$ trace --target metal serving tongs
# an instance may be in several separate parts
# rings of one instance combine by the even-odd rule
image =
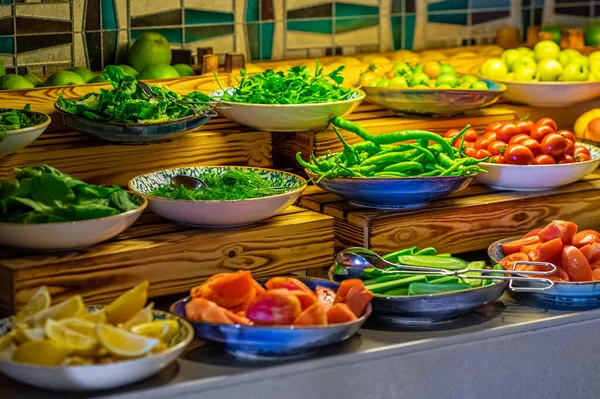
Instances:
[[[541,276],[553,274],[556,270],[556,266],[550,263],[542,262],[519,261],[514,263],[513,270],[474,269],[466,268],[459,270],[450,270],[438,268],[395,264],[384,259],[376,253],[366,248],[354,247],[342,251],[338,253],[335,260],[341,266],[342,270],[336,273],[352,278],[359,278],[365,268],[374,268],[382,270],[393,266],[396,271],[385,271],[384,274],[399,274],[408,272],[416,274],[432,275],[455,276],[461,278],[509,281],[509,289],[516,292],[545,291],[554,286],[554,282],[546,278],[533,278],[520,276]],[[520,271],[514,270],[517,264],[548,267],[547,271]],[[513,286],[515,281],[528,283],[526,286]],[[480,275],[467,275],[468,272],[480,273]]]
[[[195,113],[201,113],[206,110],[199,109],[194,105],[205,105],[209,107],[209,111],[213,114],[209,115],[212,117],[217,116],[215,109],[229,109],[232,107],[230,105],[221,103],[220,100],[214,101],[216,100],[205,102],[190,101],[180,100],[173,100],[176,102],[188,106],[193,109]],[[151,98],[158,97],[152,90],[150,86],[144,82],[138,81],[140,87],[145,94]]]

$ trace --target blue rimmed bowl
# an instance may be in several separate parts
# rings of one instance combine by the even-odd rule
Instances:
[[[215,112],[211,110],[205,110],[201,113],[187,116],[183,118],[163,122],[143,123],[134,123],[130,124],[92,120],[65,112],[55,103],[55,109],[62,117],[64,124],[73,129],[90,136],[111,142],[125,144],[146,144],[164,141],[171,140],[184,135],[208,122],[212,116],[216,116]]]
[[[372,308],[370,304],[364,315],[352,322],[342,323],[325,326],[306,327],[290,326],[251,326],[218,324],[201,322],[186,319],[193,326],[197,338],[208,341],[224,344],[227,352],[237,357],[252,359],[277,359],[306,356],[321,347],[346,340],[356,333],[371,314]],[[317,278],[306,278],[296,277],[313,290],[318,286],[322,286],[335,290],[339,287],[339,283]],[[175,302],[170,308],[170,312],[185,319],[186,317],[185,304],[192,299],[188,297]],[[267,280],[257,280],[262,283]]]
[[[486,107],[496,102],[506,89],[506,85],[481,78],[488,86],[488,90],[439,89],[435,88],[425,89],[378,87],[367,87],[363,88],[366,94],[366,100],[381,107],[399,112],[423,114],[446,116],[460,114],[468,111]]]
[[[240,166],[194,166],[162,170],[138,176],[131,180],[128,185],[130,190],[139,194],[147,199],[149,209],[163,217],[184,224],[205,227],[230,227],[250,224],[271,217],[284,210],[298,199],[307,185],[306,180],[299,176],[286,172],[271,169]],[[183,175],[202,178],[203,174],[212,173],[222,174],[231,168],[247,171],[256,171],[266,180],[272,181],[274,186],[290,188],[281,194],[251,199],[220,201],[176,200],[150,195],[153,190],[163,185],[168,185],[172,177],[176,175]]]
[[[339,178],[329,179],[325,178],[320,180],[318,176],[305,169],[306,174],[314,180],[318,186],[347,200],[356,205],[370,208],[406,210],[420,208],[425,206],[435,199],[464,189],[472,182],[476,175],[464,176],[445,176],[402,178]]]

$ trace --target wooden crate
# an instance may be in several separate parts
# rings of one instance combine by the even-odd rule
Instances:
[[[22,305],[38,286],[47,285],[55,301],[60,300],[79,293],[90,303],[107,303],[143,279],[150,280],[150,297],[185,292],[213,274],[244,269],[251,270],[256,277],[275,275],[325,267],[331,264],[333,257],[333,218],[298,207],[293,206],[276,216],[250,226],[220,230],[195,228],[169,222],[151,213],[146,213],[130,228],[113,240],[85,249],[69,252],[38,255],[0,248],[0,313],[11,314]]]
[[[435,201],[427,207],[419,210],[405,211],[378,210],[358,207],[334,195],[313,187],[305,192],[300,202],[302,206],[334,217],[336,247],[362,246],[369,247],[378,252],[384,253],[415,245],[422,247],[433,246],[441,252],[461,253],[485,249],[496,240],[519,235],[544,225],[555,219],[569,220],[578,224],[581,229],[600,227],[600,215],[597,211],[600,198],[600,170],[579,182],[553,190],[532,192],[496,191],[482,185],[473,185],[453,196]]]

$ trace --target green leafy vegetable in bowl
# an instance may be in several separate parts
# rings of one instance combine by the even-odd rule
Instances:
[[[22,110],[5,108],[0,108],[0,141],[2,141],[6,135],[8,130],[9,131],[21,129],[37,125],[43,122],[45,117],[43,115],[31,112],[30,106],[28,103]]]
[[[143,91],[138,81],[133,77],[125,74],[122,68],[115,66],[107,66],[101,76],[113,86],[113,90],[100,89],[100,93],[90,93],[78,99],[67,99],[60,95],[56,105],[62,110],[71,114],[94,120],[100,120],[115,123],[152,123],[163,122],[182,118],[194,114],[198,108],[207,108],[202,105],[190,106],[177,101],[181,100],[200,101],[209,101],[209,97],[202,93],[195,92],[183,98],[178,94],[166,88],[149,85],[154,95],[150,96]]]
[[[192,189],[184,188],[183,186],[175,187],[168,185],[159,186],[147,194],[154,196],[172,199],[183,200],[223,201],[240,200],[264,197],[283,193],[294,189],[294,187],[284,190],[274,187],[272,181],[263,179],[259,173],[254,171],[246,171],[232,168],[221,174],[212,172],[203,174],[200,179],[210,188]]]
[[[341,66],[329,74],[325,74],[321,65],[317,61],[314,73],[304,66],[295,66],[289,69],[287,73],[268,70],[262,73],[249,76],[246,71],[241,70],[241,79],[237,79],[238,86],[229,90],[223,90],[220,100],[225,102],[256,104],[311,104],[342,101],[350,99],[357,93],[357,89],[347,88],[340,86],[343,82],[343,77],[339,74],[345,67]]]
[[[99,185],[87,184],[80,180],[47,165],[38,165],[15,170],[16,179],[11,181],[2,181],[0,187],[0,222],[30,224],[64,222],[85,220],[106,217],[137,209],[139,206],[126,191],[116,186],[112,188]]]

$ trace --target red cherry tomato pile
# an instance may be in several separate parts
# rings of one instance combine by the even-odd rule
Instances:
[[[502,247],[505,257],[499,262],[506,270],[512,270],[515,262],[524,261],[550,262],[557,266],[557,270],[553,275],[540,277],[549,278],[555,281],[571,281],[575,282],[600,280],[600,234],[594,230],[585,230],[578,232],[578,227],[575,223],[557,220],[552,222],[544,228],[533,230],[518,240],[503,243]],[[520,270],[543,271],[544,267],[528,265],[517,265],[515,269]]]
[[[535,122],[528,120],[523,120],[516,122],[496,122],[488,125],[484,134],[480,137],[476,130],[471,128],[465,133],[464,151],[465,155],[478,159],[489,157],[492,163],[520,165],[540,165],[561,164],[588,161],[592,158],[587,148],[575,144],[575,135],[569,130],[558,130],[556,122],[549,118],[543,118]],[[450,129],[444,134],[444,138],[452,138],[459,133],[459,129]],[[461,145],[460,140],[455,140],[453,144],[457,149]]]

